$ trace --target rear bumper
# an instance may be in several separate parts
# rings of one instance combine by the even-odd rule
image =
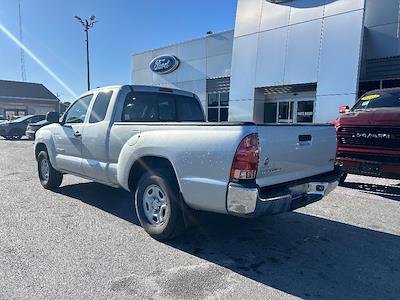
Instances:
[[[400,163],[381,162],[377,161],[365,160],[352,159],[344,158],[337,158],[338,162],[341,163],[343,172],[353,174],[369,176],[387,178],[396,179],[400,179]],[[365,163],[373,167],[369,170],[362,167]],[[373,168],[374,165],[377,168]]]
[[[334,190],[338,185],[341,174],[341,170],[337,167],[335,171],[297,181],[287,183],[272,187],[262,188],[255,186],[244,186],[240,184],[230,183],[228,187],[227,200],[227,210],[229,214],[245,217],[255,217],[265,215],[274,215],[294,210],[320,200]]]

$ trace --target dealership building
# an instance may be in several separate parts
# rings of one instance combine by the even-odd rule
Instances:
[[[132,55],[132,83],[183,89],[198,94],[209,121],[247,121],[259,123],[317,123],[326,122],[337,117],[339,106],[347,105],[352,106],[360,95],[372,89],[400,86],[400,0],[296,0],[292,1],[272,0],[238,0],[236,21],[234,30],[214,34],[210,33],[200,38]]]
[[[49,112],[59,111],[60,105],[60,100],[43,85],[43,84],[4,80],[0,80],[0,119],[4,119],[11,120],[21,116],[38,114],[40,115],[44,115]]]

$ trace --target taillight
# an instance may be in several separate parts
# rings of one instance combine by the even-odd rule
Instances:
[[[231,179],[244,180],[254,179],[256,178],[259,160],[259,141],[257,132],[247,136],[242,140],[237,149],[234,157],[231,169],[230,177]]]

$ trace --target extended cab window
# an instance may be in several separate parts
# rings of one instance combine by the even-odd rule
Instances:
[[[124,122],[164,122],[187,121],[204,121],[203,113],[199,103],[195,98],[171,94],[151,92],[136,92],[128,94],[125,101],[121,120]]]
[[[113,92],[112,91],[108,91],[106,92],[100,92],[97,96],[94,103],[90,114],[89,123],[96,123],[104,120],[106,115],[110,100],[112,96]]]
[[[400,107],[400,90],[387,90],[385,91],[374,91],[366,94],[359,99],[352,109],[352,111],[357,110],[369,109],[384,108]]]
[[[92,94],[87,96],[83,97],[76,101],[70,108],[67,113],[65,117],[65,123],[83,123],[85,119],[90,102],[92,98]]]

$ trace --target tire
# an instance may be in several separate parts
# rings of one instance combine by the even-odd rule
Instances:
[[[339,180],[339,185],[342,186],[343,186],[348,174],[346,173],[342,173],[342,174]]]
[[[40,182],[45,189],[49,189],[50,190],[58,188],[61,184],[63,179],[63,173],[59,172],[53,168],[48,157],[48,153],[45,151],[41,151],[38,156],[37,160],[38,174]]]
[[[159,172],[156,176],[154,173],[146,172],[138,182],[134,197],[136,212],[139,220],[144,230],[152,237],[157,240],[166,240],[171,239],[183,233],[186,228],[184,220],[184,203],[180,200],[179,193],[179,189],[172,179],[168,177],[160,175],[163,172]]]

